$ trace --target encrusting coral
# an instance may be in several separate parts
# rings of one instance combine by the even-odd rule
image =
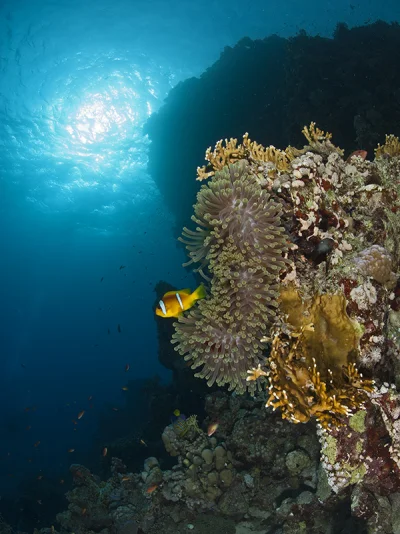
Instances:
[[[260,362],[264,348],[261,339],[275,315],[279,272],[285,267],[284,254],[287,248],[285,233],[280,220],[281,208],[261,186],[256,175],[250,169],[246,161],[240,161],[219,171],[198,193],[194,221],[199,225],[195,233],[185,229],[182,241],[186,243],[191,259],[189,263],[199,263],[197,270],[203,273],[206,268],[211,278],[210,294],[185,316],[180,317],[175,326],[173,342],[177,344],[176,349],[190,364],[193,369],[202,368],[195,376],[207,379],[208,384],[228,385],[230,390],[245,391],[247,370]]]

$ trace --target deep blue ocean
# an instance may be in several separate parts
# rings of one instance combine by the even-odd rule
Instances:
[[[158,362],[156,330],[153,309],[156,283],[161,279],[177,287],[194,287],[195,279],[181,266],[186,256],[173,235],[174,217],[163,203],[163,199],[147,170],[149,139],[142,132],[147,119],[163,105],[163,100],[178,82],[200,74],[215,62],[226,45],[233,46],[241,37],[262,38],[275,33],[286,38],[304,29],[312,35],[330,36],[338,22],[346,22],[350,27],[379,20],[400,21],[400,3],[396,0],[334,0],[330,1],[224,0],[95,0],[2,0],[0,4],[0,445],[0,499],[21,493],[21,481],[41,477],[66,479],[70,462],[87,462],[101,417],[123,408],[127,392],[121,388],[158,375],[163,383],[170,381],[170,373]],[[140,420],[142,407],[138,401],[136,417]],[[192,176],[182,176],[182,180],[194,180],[195,168]]]

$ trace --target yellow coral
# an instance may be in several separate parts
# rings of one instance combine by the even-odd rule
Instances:
[[[343,155],[344,151],[336,146],[331,142],[332,134],[321,130],[316,126],[315,122],[311,122],[309,127],[305,126],[302,131],[307,140],[309,144],[309,148],[318,153],[328,155],[333,152],[337,152],[339,155]],[[288,147],[288,153],[291,155],[300,154],[301,152],[297,151],[291,147]]]
[[[174,423],[173,427],[176,434],[181,438],[186,436],[191,429],[196,433],[203,433],[199,426],[197,419],[197,415],[192,415],[185,419],[179,419]]]
[[[311,146],[317,142],[321,142],[332,139],[332,134],[321,130],[317,127],[315,122],[311,122],[309,127],[304,126],[302,132]]]
[[[359,325],[350,319],[346,312],[346,298],[342,295],[317,295],[312,300],[304,302],[296,288],[289,287],[281,292],[280,309],[286,316],[286,323],[274,327],[271,355],[270,353],[268,377],[270,384],[267,406],[281,409],[283,418],[287,418],[296,423],[306,422],[314,416],[324,428],[333,423],[340,424],[341,417],[349,414],[360,406],[366,398],[366,394],[374,389],[372,381],[364,379],[357,369],[355,363],[360,335]]]
[[[249,138],[248,133],[245,133],[243,137],[243,143],[238,145],[238,140],[235,138],[220,140],[216,143],[214,150],[210,147],[206,150],[205,158],[209,163],[202,167],[197,167],[197,180],[201,181],[214,175],[216,171],[221,170],[224,166],[235,162],[241,159],[247,159],[272,164],[271,174],[277,171],[284,172],[288,170],[290,162],[292,158],[290,154],[275,148],[274,146],[265,147]]]
[[[386,139],[384,145],[377,144],[379,145],[375,150],[375,157],[378,158],[384,155],[388,155],[392,157],[400,156],[400,139],[392,134],[386,135]]]
[[[246,381],[254,381],[263,376],[267,376],[267,374],[263,369],[262,371],[260,363],[257,367],[247,371],[248,375],[248,376],[246,379]]]

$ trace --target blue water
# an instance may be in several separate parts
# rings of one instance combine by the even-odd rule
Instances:
[[[154,284],[161,278],[178,287],[194,286],[195,281],[180,265],[186,258],[172,236],[173,219],[146,170],[148,141],[141,131],[146,119],[159,109],[168,91],[182,79],[198,75],[216,60],[224,46],[233,45],[242,37],[261,38],[274,33],[289,37],[304,28],[312,34],[330,35],[338,21],[354,25],[378,20],[400,20],[399,1],[275,1],[179,0],[157,1],[99,0],[47,1],[9,0],[0,4],[0,395],[0,496],[16,491],[23,476],[65,473],[72,459],[67,450],[75,447],[74,462],[87,452],[104,406],[124,406],[124,393],[121,388],[129,379],[140,379],[158,374],[166,382],[171,376],[157,361],[156,325],[153,318]],[[76,433],[71,422],[83,408],[86,412]],[[89,409],[88,397],[93,395],[93,408]],[[125,371],[125,364],[130,363],[129,376]]]

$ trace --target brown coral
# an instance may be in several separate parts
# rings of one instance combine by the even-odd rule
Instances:
[[[206,151],[205,158],[209,163],[205,166],[197,168],[198,180],[204,180],[214,175],[215,171],[222,170],[225,165],[232,164],[239,160],[245,159],[267,163],[271,164],[270,172],[281,171],[286,171],[288,170],[291,157],[290,153],[277,149],[273,146],[266,147],[250,139],[247,132],[243,137],[243,143],[238,145],[238,139],[232,138],[218,141],[213,151],[210,146]]]
[[[321,130],[316,126],[315,122],[311,122],[309,127],[305,126],[302,131],[307,140],[309,144],[309,146],[305,148],[311,149],[315,152],[321,154],[328,155],[333,152],[343,155],[344,151],[331,143],[332,134]]]
[[[392,157],[400,156],[400,139],[392,134],[389,135],[386,135],[385,143],[382,145],[379,144],[375,151],[375,157],[378,158],[384,156],[384,155]]]
[[[341,417],[349,415],[352,410],[361,406],[366,397],[366,393],[372,391],[372,382],[363,378],[357,369],[355,363],[361,331],[356,322],[351,320],[346,314],[346,298],[342,295],[316,295],[311,301],[303,302],[297,290],[292,287],[281,292],[280,309],[287,319],[283,325],[274,328],[268,375],[270,383],[267,406],[281,409],[283,418],[287,418],[296,423],[307,421],[314,416],[322,426],[327,427],[333,422],[339,425]]]

